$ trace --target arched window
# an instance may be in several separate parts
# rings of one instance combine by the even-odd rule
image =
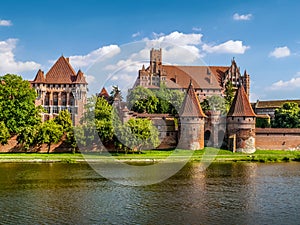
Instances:
[[[69,104],[70,106],[74,106],[75,105],[75,101],[74,97],[72,93],[70,93],[69,98]]]
[[[53,94],[53,105],[58,106],[58,94],[59,93],[55,92]]]
[[[49,105],[50,101],[50,94],[48,91],[45,95],[45,102],[44,100],[45,104],[45,105]]]
[[[61,104],[62,106],[66,106],[67,104],[67,93],[66,92],[62,92],[61,95]]]

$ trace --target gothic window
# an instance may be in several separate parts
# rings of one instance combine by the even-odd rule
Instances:
[[[61,95],[61,104],[62,106],[66,106],[67,104],[67,93],[66,92],[62,92]]]
[[[50,99],[50,94],[48,91],[45,96],[45,105],[49,105],[50,101],[49,103]]]
[[[72,93],[70,93],[69,98],[69,105],[71,106],[75,105],[75,101],[74,97]]]
[[[58,94],[59,93],[55,92],[53,94],[53,105],[57,106],[58,104]]]

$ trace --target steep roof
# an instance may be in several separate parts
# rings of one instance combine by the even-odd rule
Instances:
[[[183,102],[179,114],[182,117],[206,117],[206,116],[203,112],[197,96],[196,97],[195,91],[193,85],[191,80]]]
[[[210,67],[204,66],[179,66],[167,65],[163,65],[162,67],[166,75],[168,80],[176,80],[176,84],[180,87],[183,88],[187,88],[189,85],[190,80],[192,79],[195,88],[200,89],[198,88],[205,89],[221,89],[220,85],[216,77],[209,68]]]
[[[87,84],[87,83],[84,76],[83,72],[80,70],[79,70],[76,76],[75,84],[76,83],[80,83],[83,84],[81,83]]]
[[[108,98],[109,96],[109,95],[106,89],[105,90],[104,86],[99,94],[99,98],[100,97]]]
[[[295,99],[297,100],[276,100],[264,101],[260,101],[258,100],[254,105],[255,108],[277,108],[282,107],[283,104],[287,102],[293,102],[298,104],[299,106],[300,104],[300,100],[298,99],[299,100]]]
[[[243,86],[241,85],[238,89],[236,93],[230,109],[227,115],[228,116],[233,116],[231,117],[240,116],[254,117],[256,116],[249,102],[249,100]]]
[[[44,72],[40,69],[39,69],[36,75],[36,76],[33,81],[35,83],[45,83],[46,81],[44,76]]]

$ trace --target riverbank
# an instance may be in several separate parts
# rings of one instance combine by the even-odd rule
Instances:
[[[300,151],[291,151],[269,150],[258,150],[252,154],[234,153],[230,151],[211,148],[206,148],[203,150],[192,151],[183,150],[169,151],[147,150],[140,153],[132,153],[128,154],[120,153],[113,153],[112,155],[118,160],[122,162],[157,162],[162,161],[169,156],[171,161],[184,160],[190,157],[189,161],[209,161],[220,162],[224,161],[241,162],[243,161],[248,162],[279,162],[300,161]],[[105,162],[111,160],[107,156],[107,154],[95,153],[84,154],[78,153],[73,154],[71,153],[53,153],[49,154],[43,153],[0,153],[0,162],[59,162],[72,163],[89,161],[87,162]]]

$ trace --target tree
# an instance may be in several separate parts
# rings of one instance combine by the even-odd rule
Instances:
[[[108,102],[111,104],[114,102],[115,98],[118,98],[121,102],[123,98],[121,92],[121,91],[118,86],[112,86],[113,89],[112,90],[110,93],[110,96]]]
[[[31,126],[23,127],[20,133],[17,138],[18,144],[21,144],[25,150],[26,151],[30,149],[30,147],[32,147],[36,145],[38,141],[38,135],[40,127],[40,125],[33,125],[35,126]]]
[[[10,139],[10,134],[8,128],[6,127],[4,122],[2,121],[0,121],[0,144],[2,145],[7,144],[9,137]]]
[[[137,87],[130,91],[127,97],[128,108],[131,110],[141,113],[146,112],[151,113],[156,112],[157,108],[158,100],[157,98],[151,90],[147,88],[145,88],[141,86],[137,86]]]
[[[55,117],[54,122],[62,126],[63,127],[63,131],[66,132],[70,132],[73,126],[72,123],[71,115],[69,111],[67,110],[63,110],[59,112],[58,116]]]
[[[224,98],[221,98],[223,97],[216,95],[212,95],[214,96],[210,96],[202,102],[201,106],[203,106],[203,108],[202,108],[205,112],[209,110],[218,111],[220,111],[222,113],[226,113],[226,104]]]
[[[226,108],[227,112],[228,112],[230,108],[234,98],[235,92],[233,85],[231,81],[228,81],[225,86],[225,98]]]
[[[116,132],[119,139],[120,143],[122,143],[123,147],[133,149],[131,150],[136,150],[140,153],[141,149],[146,149],[144,148],[152,149],[156,147],[159,143],[159,139],[158,136],[159,134],[157,128],[153,126],[152,121],[147,119],[141,119],[139,118],[137,119],[132,118],[129,120],[124,124],[118,127]]]
[[[39,128],[38,137],[38,143],[42,144],[44,143],[48,145],[48,148],[47,153],[51,152],[50,151],[51,144],[59,142],[63,134],[63,127],[60,125],[54,122],[54,120],[48,120],[42,124],[40,130]]]
[[[11,134],[18,134],[25,127],[29,126],[33,126],[40,123],[41,119],[40,116],[41,108],[39,107],[36,108],[34,103],[36,96],[35,90],[30,87],[30,82],[23,80],[20,76],[11,74],[7,74],[0,77],[0,83],[1,81],[0,90],[0,121],[3,121]]]
[[[275,112],[275,117],[273,121],[272,122],[272,127],[279,128],[299,128],[300,126],[300,109],[297,103],[289,102],[285,102],[282,107],[276,109]]]

